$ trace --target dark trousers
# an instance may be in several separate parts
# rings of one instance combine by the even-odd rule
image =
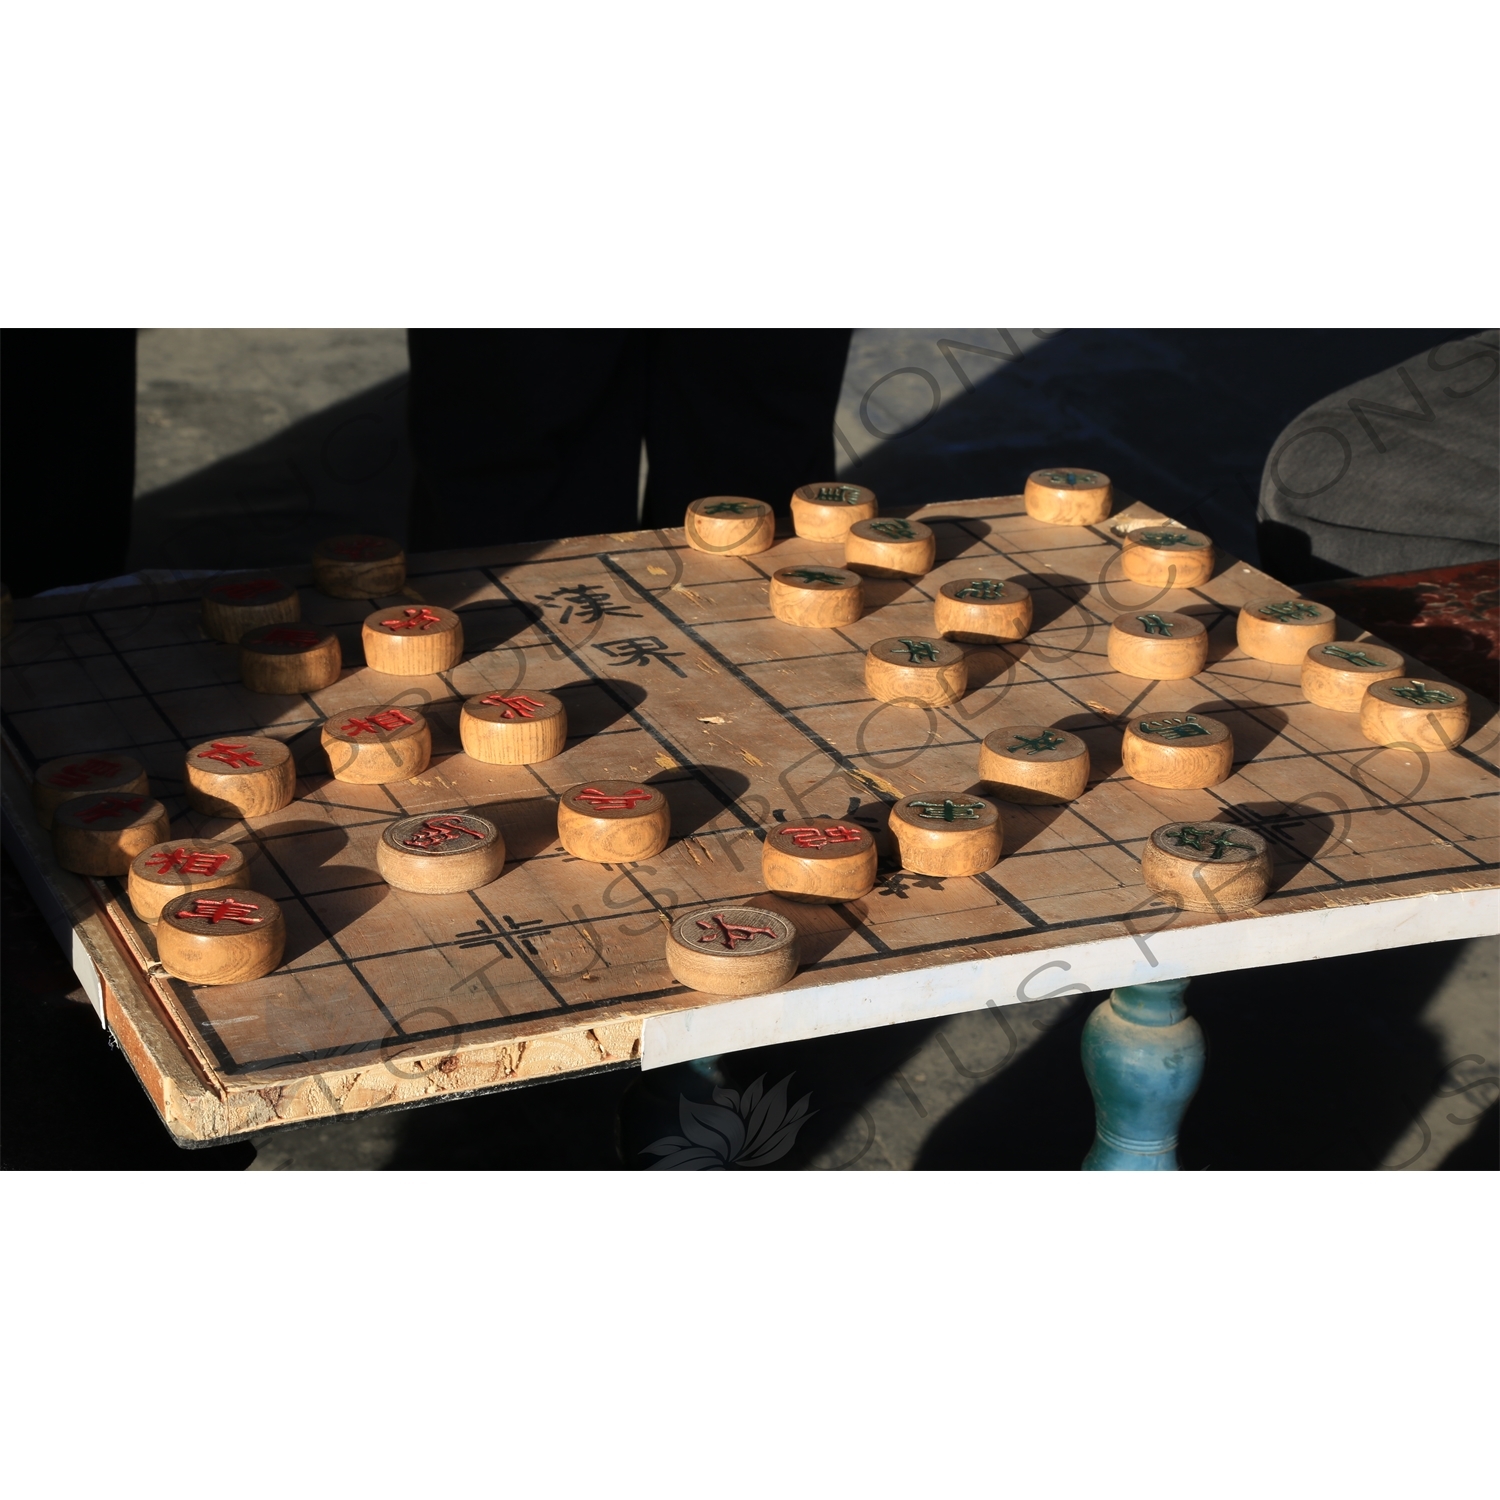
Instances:
[[[833,423],[849,344],[850,330],[410,330],[410,423],[417,472],[409,546],[414,550],[502,543],[635,529],[642,439],[649,461],[643,525],[680,526],[686,504],[708,494],[737,494],[763,499],[785,514],[794,487],[834,477]]]
[[[0,337],[0,571],[15,595],[25,597],[55,586],[90,582],[124,573],[130,532],[135,466],[136,338],[134,329],[6,330]]]

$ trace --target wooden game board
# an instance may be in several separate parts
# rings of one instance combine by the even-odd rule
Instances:
[[[407,595],[461,612],[466,660],[441,678],[389,678],[360,667],[358,624],[374,603],[332,601],[305,587],[304,616],[339,628],[347,667],[338,684],[307,696],[258,696],[239,686],[234,649],[203,638],[191,584],[24,601],[4,655],[5,809],[13,848],[66,917],[104,1015],[169,1127],[184,1143],[637,1061],[646,1067],[732,1048],[1131,982],[1497,930],[1497,727],[1483,699],[1466,745],[1427,760],[1364,742],[1356,718],[1306,704],[1294,669],[1246,659],[1234,645],[1237,604],[1280,587],[1230,557],[1205,587],[1162,593],[1120,580],[1119,534],[1161,514],[1139,504],[1092,529],[1042,526],[1012,497],[928,506],[915,512],[939,535],[939,566],[919,583],[869,582],[867,617],[844,630],[795,629],[768,614],[767,577],[778,566],[841,561],[839,546],[785,538],[757,557],[691,552],[676,529],[414,558]],[[254,983],[200,989],[166,978],[117,881],[85,881],[58,870],[30,813],[25,775],[52,756],[113,748],[139,757],[174,817],[173,831],[251,844],[250,885],[284,903],[289,939],[284,967]],[[1095,779],[1069,808],[1003,807],[1006,857],[983,877],[940,880],[887,868],[870,898],[832,908],[781,903],[760,886],[760,830],[777,819],[825,813],[864,822],[886,840],[884,807],[906,793],[976,790],[979,739],[1006,723],[1056,723],[1089,741]],[[1035,593],[1035,630],[1014,648],[975,650],[968,697],[940,712],[874,703],[862,684],[863,649],[879,637],[932,631],[932,595],[945,579],[974,572],[1020,580]],[[674,985],[662,955],[669,918],[687,906],[732,901],[781,909],[804,933],[804,968],[774,995],[724,1002]],[[1257,910],[1225,917],[1174,912],[1141,884],[1138,852],[1154,826],[1184,819],[1226,819],[1260,830],[1277,853],[1274,892]],[[387,888],[374,871],[374,840],[394,817],[465,806],[500,822],[511,860],[500,880],[471,894],[417,897]],[[638,777],[666,790],[675,836],[664,854],[631,867],[598,866],[568,858],[556,843],[555,795],[573,783],[596,777]],[[255,731],[287,739],[301,772],[295,803],[245,826],[187,812],[179,792],[183,748],[209,737]],[[1161,792],[1124,778],[1118,764],[1122,720],[1145,711],[1208,710],[1232,726],[1237,774],[1211,791]],[[366,788],[330,781],[317,741],[324,717],[366,704],[418,703],[434,724],[434,764],[411,783]],[[477,691],[551,689],[567,702],[572,738],[561,757],[534,767],[485,766],[458,753],[457,703]],[[1151,683],[1112,674],[1103,653],[1110,619],[1145,604],[1199,614],[1211,628],[1210,668],[1191,681]]]

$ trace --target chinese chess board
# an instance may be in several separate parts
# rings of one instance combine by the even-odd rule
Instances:
[[[1248,659],[1234,644],[1237,605],[1281,587],[1228,556],[1207,585],[1164,592],[1122,580],[1119,536],[1160,513],[1136,504],[1094,528],[1045,526],[1012,497],[934,505],[911,512],[937,531],[938,566],[918,582],[866,580],[867,615],[843,629],[807,630],[777,621],[766,605],[769,573],[787,565],[842,563],[842,547],[783,535],[769,552],[740,558],[689,551],[677,529],[413,558],[405,597],[347,602],[317,594],[306,571],[279,570],[302,587],[303,617],[338,629],[346,667],[335,686],[299,697],[252,694],[239,684],[236,649],[203,637],[196,585],[102,591],[21,602],[3,667],[8,817],[100,966],[108,1021],[169,1127],[183,1140],[218,1139],[271,1125],[523,1082],[638,1058],[645,1019],[721,1003],[674,983],[664,961],[664,936],[682,910],[715,902],[780,910],[802,933],[802,964],[790,992],[852,980],[897,984],[912,971],[1024,952],[1044,961],[1085,939],[1221,924],[1236,926],[1431,893],[1472,892],[1497,885],[1495,708],[1476,697],[1470,739],[1456,751],[1424,758],[1366,743],[1357,719],[1304,701],[1296,669]],[[30,814],[25,777],[48,758],[112,749],[142,760],[179,836],[223,838],[248,846],[248,886],[281,901],[289,934],[283,967],[251,983],[199,988],[166,977],[117,880],[85,881],[58,870]],[[979,741],[1006,724],[1054,724],[1086,739],[1094,766],[1089,790],[1069,807],[1002,806],[1004,858],[985,876],[921,877],[894,867],[885,811],[902,795],[979,791]],[[945,580],[978,575],[1018,580],[1034,593],[1033,632],[1014,647],[971,648],[969,694],[953,707],[926,710],[874,702],[863,685],[863,651],[880,637],[932,634],[932,597]],[[1151,830],[1174,820],[1225,820],[1262,832],[1276,853],[1272,894],[1252,911],[1223,916],[1176,912],[1143,886],[1138,857]],[[785,903],[762,889],[760,835],[770,823],[821,814],[862,823],[879,837],[883,869],[870,897],[834,907]],[[416,896],[387,887],[375,870],[375,841],[395,818],[467,809],[499,822],[509,858],[501,878],[469,894]],[[674,837],[662,855],[624,867],[575,861],[556,842],[556,796],[573,783],[625,777],[666,791]],[[234,823],[185,810],[181,755],[192,743],[250,732],[285,739],[299,771],[297,800],[279,812]],[[1121,727],[1129,715],[1191,710],[1222,717],[1235,736],[1235,775],[1208,791],[1161,791],[1126,779],[1120,768]],[[367,787],[330,780],[318,736],[324,718],[373,703],[419,705],[434,728],[433,764],[411,782]],[[558,758],[525,768],[481,764],[459,753],[458,704],[473,693],[548,689],[567,704],[570,739]],[[462,664],[439,676],[397,679],[360,666],[359,623],[371,608],[417,600],[459,611],[467,640]],[[1113,674],[1104,654],[1111,619],[1147,605],[1201,616],[1211,634],[1210,665],[1197,679],[1153,683]],[[1275,947],[1274,924],[1250,944]]]

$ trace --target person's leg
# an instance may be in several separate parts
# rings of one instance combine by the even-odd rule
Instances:
[[[736,494],[762,499],[787,515],[792,491],[801,484],[834,478],[835,452],[832,432],[851,330],[687,330],[657,332],[653,337],[646,438],[648,465],[645,522],[654,526],[679,526],[687,503],[709,494]]]
[[[0,497],[4,497],[0,537],[0,566],[13,593],[20,598],[63,585],[87,583],[124,574],[130,533],[135,463],[136,379],[136,331],[132,329],[7,329],[0,340]]]
[[[409,330],[411,434],[417,473],[409,549],[489,545],[634,528],[645,403],[641,341],[618,330],[415,330]]]

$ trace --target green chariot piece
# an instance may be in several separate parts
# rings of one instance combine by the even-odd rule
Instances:
[[[1176,740],[1199,736],[1207,736],[1209,731],[1201,725],[1194,715],[1189,714],[1181,718],[1170,718],[1154,721],[1142,722],[1138,727],[1140,733],[1156,735],[1164,739]]]
[[[786,569],[786,577],[798,579],[807,583],[821,583],[833,585],[840,585],[845,581],[836,574],[809,568]]]
[[[897,518],[887,519],[869,522],[870,528],[891,539],[904,540],[913,540],[917,538],[916,533],[905,519]]]
[[[1300,620],[1316,618],[1318,614],[1318,607],[1304,601],[1288,601],[1271,603],[1261,606],[1259,613],[1280,623],[1294,623]]]
[[[935,662],[937,658],[937,646],[930,641],[899,638],[898,645],[906,649],[909,663],[926,662]]]
[[[1148,635],[1170,636],[1173,629],[1172,623],[1163,620],[1159,613],[1152,612],[1147,614],[1136,616],[1138,622],[1142,624]]]
[[[923,818],[948,822],[979,820],[984,804],[956,802],[951,799],[940,801],[911,801],[908,806],[919,813]]]
[[[702,513],[706,515],[714,515],[730,513],[739,514],[751,509],[757,510],[760,508],[758,502],[723,501],[704,508]]]
[[[1017,734],[1015,743],[1008,746],[1008,753],[1013,753],[1025,746],[1027,755],[1033,755],[1059,747],[1063,744],[1063,739],[1049,729],[1044,729],[1040,735],[1032,737]]]
[[[1367,653],[1360,651],[1351,651],[1341,646],[1329,644],[1321,648],[1321,653],[1350,663],[1380,669],[1388,665],[1370,657]]]
[[[1418,706],[1441,705],[1451,705],[1458,701],[1456,695],[1414,679],[1408,686],[1392,687],[1390,692]]]
[[[1135,533],[1136,540],[1148,546],[1166,548],[1177,546],[1200,547],[1201,543],[1191,539],[1185,532],[1175,532],[1150,530]]]
[[[1243,849],[1253,853],[1258,852],[1253,845],[1234,841],[1228,831],[1211,832],[1189,824],[1164,836],[1178,845],[1179,849],[1186,848],[1207,853],[1210,859],[1219,860],[1223,858],[1226,850],[1233,848]],[[1210,839],[1209,847],[1205,847],[1203,839]]]
[[[968,580],[964,586],[956,591],[955,598],[973,598],[985,601],[993,601],[1001,599],[1004,594],[1005,585],[1002,581],[986,579]]]

